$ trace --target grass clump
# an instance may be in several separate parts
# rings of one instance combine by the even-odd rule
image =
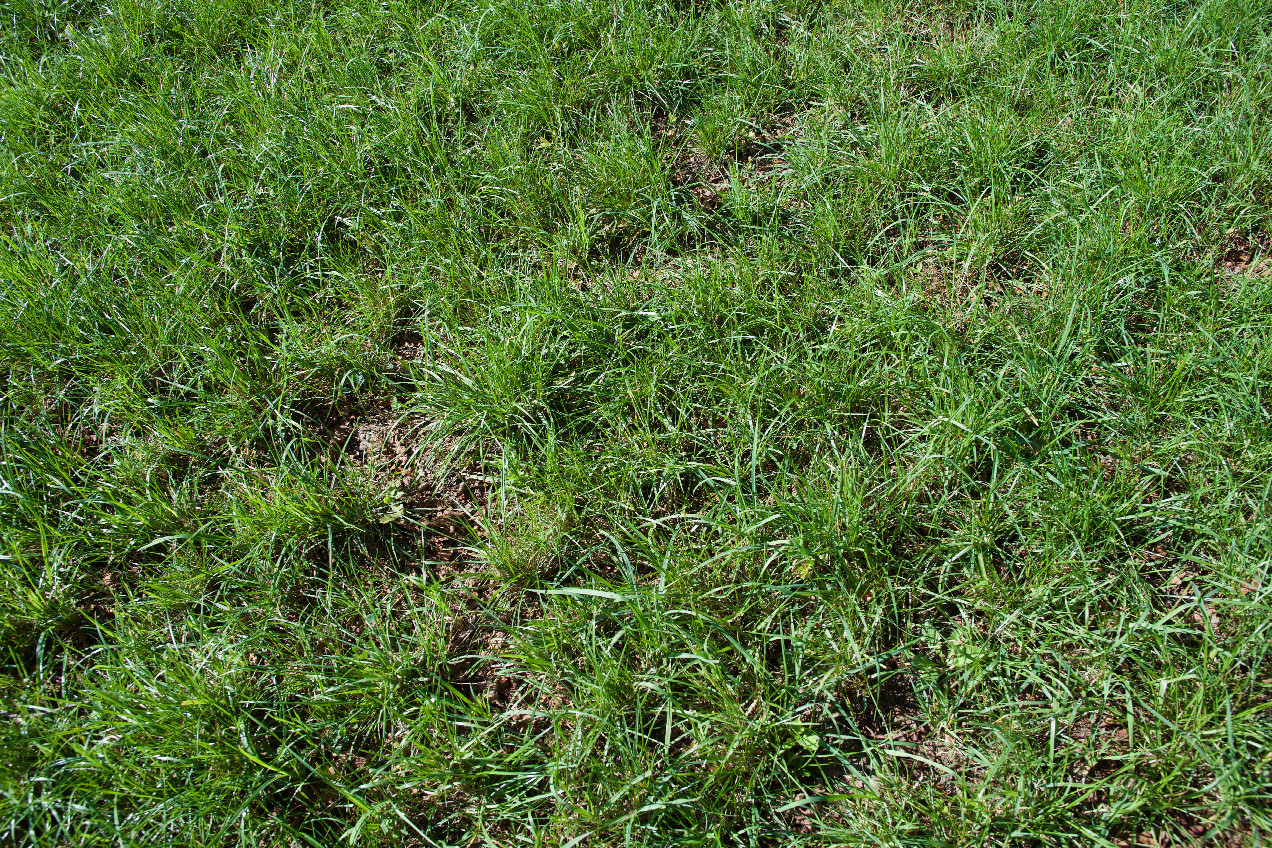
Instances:
[[[1271,823],[1272,374],[1272,9],[1265,1],[809,0],[412,3],[0,1],[0,527],[0,820],[6,845],[59,845],[1251,845],[1262,844]]]

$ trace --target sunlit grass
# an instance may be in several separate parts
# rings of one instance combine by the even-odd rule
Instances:
[[[474,4],[0,0],[0,665],[0,843],[19,845],[1259,845],[1267,838],[1272,780],[1272,382],[1272,7],[1265,0],[958,2],[488,2]]]

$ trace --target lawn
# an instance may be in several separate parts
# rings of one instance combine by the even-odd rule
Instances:
[[[1272,834],[1272,0],[0,0],[0,844],[16,846],[1118,846],[1262,846]]]

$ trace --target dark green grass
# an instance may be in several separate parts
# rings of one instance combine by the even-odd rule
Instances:
[[[0,0],[0,646],[0,843],[16,845],[1262,845],[1272,824],[1272,137],[1272,6],[1265,0],[954,2],[480,0],[476,3]]]

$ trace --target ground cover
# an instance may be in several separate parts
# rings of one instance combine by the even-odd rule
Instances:
[[[0,840],[15,845],[1261,845],[1272,824],[1272,426],[1272,6],[1265,0],[516,0],[161,0],[0,0]]]

